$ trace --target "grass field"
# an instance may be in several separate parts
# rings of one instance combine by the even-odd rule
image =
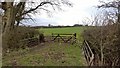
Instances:
[[[58,47],[58,43],[56,43],[50,44],[48,43],[43,46],[39,46],[41,45],[25,50],[20,50],[16,52],[16,51],[9,53],[11,54],[6,54],[8,55],[3,58],[5,58],[3,62],[3,65],[9,65],[11,66],[14,62],[14,58],[16,61],[17,65],[22,66],[81,66],[85,65],[85,61],[83,57],[82,50],[80,50],[80,48],[78,46],[66,44],[59,44],[59,45]]]
[[[77,33],[77,37],[79,37],[79,36],[84,29],[86,29],[86,27],[82,26],[84,27],[80,26],[82,27],[71,27],[59,28],[40,28],[39,31],[44,33],[45,36],[51,35],[53,33],[71,33],[69,34],[73,33]]]
[[[71,34],[76,33],[77,35],[77,39],[81,42],[83,40],[81,35],[84,30],[88,28],[89,27],[82,26],[80,27],[72,27],[58,28],[43,28],[37,29],[41,32],[44,33],[45,36],[51,36],[52,34],[52,33],[65,34]]]
[[[77,43],[73,45],[65,43],[51,42],[50,43],[46,42],[47,43],[37,45],[37,46],[30,48],[25,49],[21,49],[17,51],[14,51],[5,55],[3,58],[3,65],[12,65],[15,61],[17,65],[22,66],[85,66],[86,64],[86,62],[84,58],[83,52],[81,47],[79,47],[83,44],[79,43]],[[82,38],[81,35],[82,31],[86,28],[84,27],[69,27],[65,28],[46,28],[38,29],[41,33],[41,31],[44,32],[45,37],[46,36],[51,35],[51,33],[77,33],[77,37],[81,43],[81,41],[80,38]]]

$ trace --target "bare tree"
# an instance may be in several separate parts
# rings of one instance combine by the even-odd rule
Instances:
[[[116,12],[116,16],[119,18],[117,20],[120,24],[120,1],[119,0],[115,0],[107,3],[102,1],[99,1],[104,4],[98,6],[98,8],[113,8],[117,10]]]
[[[14,2],[15,1],[11,2],[7,2],[7,0],[4,0],[6,1],[0,3],[0,10],[1,8],[4,12],[2,18],[2,30],[3,40],[4,38],[3,43],[4,45],[8,45],[7,41],[10,41],[14,36],[11,35],[15,32],[14,31],[16,24],[17,21],[17,26],[18,26],[21,20],[26,19],[26,17],[25,19],[26,15],[30,17],[30,14],[33,13],[39,13],[41,9],[42,10],[45,10],[46,12],[50,12],[50,10],[48,10],[46,6],[49,6],[47,7],[51,6],[53,8],[49,8],[54,10],[58,9],[61,10],[62,8],[60,7],[64,5],[71,6],[73,5],[67,0],[39,0],[39,2],[32,2],[34,1],[29,2],[26,0],[23,2]],[[19,0],[21,1],[23,0]],[[38,10],[39,8],[39,12]]]
[[[63,0],[40,0],[40,2],[39,3],[35,2],[22,2],[16,3],[14,6],[14,2],[3,2],[1,3],[1,7],[4,11],[3,22],[3,27],[4,25],[3,30],[4,31],[5,30],[6,32],[5,28],[6,29],[5,27],[7,26],[5,20],[6,18],[6,16],[8,20],[8,17],[6,15],[6,14],[12,16],[12,18],[16,19],[15,20],[13,21],[12,19],[12,21],[15,23],[10,23],[12,24],[14,24],[16,23],[14,21],[17,21],[18,22],[17,25],[19,25],[20,21],[21,20],[26,18],[24,18],[27,14],[30,18],[30,15],[28,14],[33,13],[37,13],[38,11],[38,9],[45,10],[47,12],[51,12],[47,9],[45,9],[47,8],[43,6],[47,5],[48,6],[52,6],[52,7],[55,11],[57,9],[61,10],[61,6],[64,5],[72,6],[72,5],[69,1]],[[7,10],[8,12],[12,11],[10,12],[14,14],[8,14],[7,14]],[[27,6],[28,4],[29,6],[30,7]],[[12,6],[11,7],[11,8],[8,7]],[[13,16],[14,15],[14,18]]]

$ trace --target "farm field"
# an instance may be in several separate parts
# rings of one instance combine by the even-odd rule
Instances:
[[[40,28],[39,31],[43,32],[45,36],[51,35],[53,33],[69,33],[67,34],[71,33],[69,34],[73,33],[77,33],[77,36],[78,38],[80,34],[81,36],[82,31],[87,28],[83,26],[79,27],[70,27],[58,28]]]
[[[64,27],[64,28],[40,28],[40,29],[38,29],[39,31],[42,32],[45,36],[51,36],[52,35],[52,33],[58,33],[58,34],[73,34],[73,33],[76,33],[76,38],[77,38],[77,40],[79,40],[80,42],[84,40],[82,39],[82,33],[86,29],[90,27],[86,27],[86,26],[80,26],[80,27]],[[90,28],[91,28],[91,27]]]
[[[4,54],[3,63],[4,66],[9,65],[11,66],[12,65],[15,63],[17,64],[15,65],[24,66],[86,66],[86,63],[83,53],[81,45],[82,47],[82,37],[80,37],[82,32],[86,27],[68,27],[66,28],[46,28],[38,29],[41,33],[41,31],[43,32],[45,36],[51,35],[51,33],[77,33],[77,38],[78,43],[72,45],[72,44],[65,43],[51,42],[46,42],[35,46],[31,48],[21,49],[17,51],[14,51],[5,55]]]

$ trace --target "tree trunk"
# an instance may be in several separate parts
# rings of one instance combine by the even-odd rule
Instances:
[[[119,0],[118,9],[118,23],[120,23],[120,2]]]
[[[10,45],[12,40],[13,35],[12,35],[14,31],[15,17],[15,11],[13,6],[13,2],[7,2],[7,10],[6,10],[4,15],[3,18],[2,23],[3,21],[3,37],[2,40],[3,38],[2,44],[3,42],[3,49],[4,49]],[[12,45],[13,45],[13,44],[12,43]]]

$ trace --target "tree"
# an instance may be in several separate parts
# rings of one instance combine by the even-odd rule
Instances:
[[[72,26],[81,26],[79,24],[75,24]]]
[[[100,1],[104,4],[98,6],[98,8],[115,8],[117,10],[116,15],[118,17],[117,20],[119,24],[120,22],[120,1],[119,0],[116,0],[106,3],[102,1]]]
[[[48,23],[48,27],[51,27],[53,25],[49,24]]]
[[[46,10],[44,11],[51,12],[44,7],[42,6],[47,5],[52,6],[52,7],[55,11],[56,7],[57,9],[61,9],[61,6],[64,5],[72,6],[72,5],[69,1],[63,0],[54,0],[56,1],[50,0],[44,0],[46,1],[42,0],[44,1],[40,1],[39,5],[38,3],[36,4],[36,2],[32,2],[28,3],[24,2],[20,2],[14,5],[14,2],[3,2],[1,3],[1,7],[4,11],[5,16],[4,14],[3,19],[3,27],[4,25],[3,29],[5,29],[5,26],[7,26],[5,21],[6,17],[10,17],[8,16],[6,16],[6,14],[12,16],[12,19],[14,18],[16,20],[12,20],[14,23],[12,24],[14,24],[16,23],[13,21],[15,21],[19,22],[17,24],[18,26],[20,22],[20,20],[25,19],[24,17],[27,15],[30,16],[29,13],[34,13],[38,12],[37,9]],[[31,6],[29,7],[26,7],[26,5],[30,5],[31,4]],[[8,13],[10,13],[10,12],[14,14],[8,14],[7,13],[8,10]],[[36,5],[35,6],[32,6],[32,5]]]
[[[63,0],[40,0],[38,4],[38,2],[28,2],[25,0],[25,2],[14,2],[15,1],[11,2],[7,2],[7,0],[4,0],[6,1],[0,3],[0,10],[1,8],[4,12],[3,16],[2,17],[2,30],[3,34],[2,32],[3,38],[3,42],[4,46],[10,45],[8,44],[8,40],[10,42],[13,38],[15,36],[11,35],[14,34],[16,28],[15,26],[17,25],[18,26],[21,20],[26,19],[26,16],[29,16],[30,18],[30,14],[33,13],[38,13],[38,9],[43,10],[47,11],[45,12],[50,12],[50,10],[46,9],[45,5],[50,6],[55,10],[58,9],[60,10],[62,5],[72,6],[72,5],[69,1]],[[28,4],[29,6],[29,7],[27,6]],[[12,43],[11,45],[13,45]],[[16,23],[17,21],[17,24]]]

